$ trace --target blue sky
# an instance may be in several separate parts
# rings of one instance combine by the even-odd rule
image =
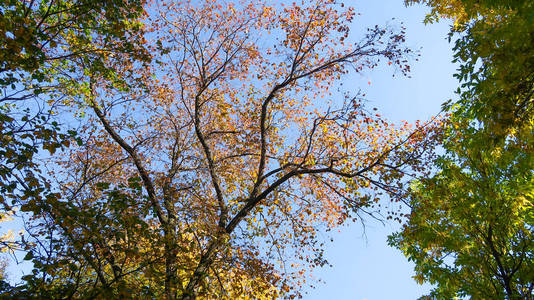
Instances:
[[[413,61],[411,65],[412,69],[411,78],[404,78],[398,74],[393,78],[390,68],[382,67],[362,76],[358,75],[351,77],[344,83],[345,88],[351,86],[356,90],[362,89],[371,106],[376,107],[388,118],[395,121],[405,120],[412,121],[419,119],[426,120],[439,112],[444,101],[455,98],[454,91],[458,84],[452,76],[456,68],[452,63],[452,47],[446,39],[450,23],[444,22],[437,24],[424,25],[422,21],[428,9],[423,6],[415,6],[405,7],[402,0],[384,0],[378,1],[362,0],[360,1],[346,1],[346,5],[353,5],[362,15],[354,20],[351,31],[355,34],[369,26],[380,25],[388,23],[399,26],[401,21],[406,28],[407,44],[414,49],[421,48],[419,61]],[[416,299],[430,290],[430,285],[418,285],[411,277],[414,273],[412,264],[397,250],[388,246],[386,240],[389,234],[399,229],[398,224],[390,223],[385,225],[373,220],[367,220],[365,230],[361,224],[351,224],[341,229],[339,233],[333,234],[334,242],[329,245],[326,253],[332,266],[316,271],[316,277],[321,278],[326,283],[317,283],[315,289],[309,290],[303,299],[310,300],[328,299],[349,300]]]

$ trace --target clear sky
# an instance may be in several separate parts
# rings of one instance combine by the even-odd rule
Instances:
[[[454,91],[458,84],[452,76],[456,69],[452,62],[452,47],[446,39],[450,24],[444,22],[437,24],[425,25],[421,22],[429,8],[422,6],[404,7],[403,0],[360,0],[358,1],[346,1],[346,5],[353,5],[362,15],[354,20],[351,31],[355,34],[366,27],[388,23],[399,26],[401,21],[406,28],[407,44],[414,49],[421,48],[419,61],[413,61],[411,65],[412,69],[411,78],[404,78],[398,74],[393,78],[390,68],[379,68],[362,76],[353,76],[344,83],[344,87],[351,86],[357,91],[360,87],[373,107],[378,107],[381,112],[392,120],[426,120],[440,111],[442,102],[455,97]],[[309,290],[304,299],[309,300],[330,299],[343,300],[347,299],[388,300],[416,299],[430,290],[430,285],[419,285],[410,277],[414,275],[413,265],[397,250],[388,246],[386,240],[389,234],[398,230],[399,226],[392,223],[384,225],[376,221],[368,220],[365,231],[361,224],[352,224],[333,235],[334,242],[330,244],[326,253],[333,268],[326,267],[316,272],[316,277],[321,278],[326,283],[317,283],[315,289]]]

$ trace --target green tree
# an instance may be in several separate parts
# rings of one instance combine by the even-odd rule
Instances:
[[[82,57],[90,65],[97,68],[103,55],[110,52],[127,53],[140,58],[146,56],[138,46],[141,41],[141,25],[138,20],[142,13],[142,1],[45,1],[6,1],[0,4],[0,147],[0,200],[8,212],[11,199],[20,197],[20,193],[29,193],[34,196],[39,193],[37,169],[33,157],[40,147],[52,153],[58,148],[67,145],[75,132],[60,131],[59,124],[53,117],[53,108],[48,105],[49,96],[62,87],[57,85],[61,77],[68,76],[68,70],[73,68],[72,62]],[[94,48],[93,39],[106,38],[106,42],[102,47]],[[100,71],[109,73],[113,71],[100,68]]]
[[[405,3],[424,3],[431,6],[431,12],[427,17],[428,22],[435,21],[437,17],[451,18],[456,22],[450,33],[450,40],[454,39],[454,61],[460,64],[459,72],[455,75],[461,83],[458,92],[461,96],[454,113],[468,119],[483,122],[484,126],[498,136],[504,137],[516,128],[530,125],[533,107],[534,71],[534,52],[532,48],[534,41],[534,2],[526,0],[508,1],[487,0],[483,1],[461,0],[444,1],[440,0],[409,0]]]
[[[58,149],[68,147],[76,136],[76,130],[68,130],[56,114],[57,106],[64,103],[55,100],[64,98],[64,81],[80,71],[79,62],[84,61],[85,68],[113,78],[114,70],[105,68],[102,63],[106,56],[120,53],[127,54],[141,62],[148,60],[148,55],[142,47],[142,26],[141,21],[144,1],[122,1],[118,0],[92,1],[33,0],[27,1],[7,0],[0,2],[0,210],[2,215],[15,211],[13,217],[26,221],[30,218],[38,218],[45,204],[55,198],[40,159],[44,150],[53,156]],[[39,244],[53,246],[54,242],[52,236],[39,240],[34,239],[25,221],[26,231],[24,240],[18,235],[7,244],[10,251],[21,250],[29,253]],[[105,41],[96,48],[95,41]]]
[[[139,21],[143,11],[143,1],[121,1],[117,0],[97,1],[46,1],[25,1],[7,0],[0,3],[0,174],[0,201],[6,211],[10,210],[10,202],[24,194],[34,197],[42,191],[38,169],[34,162],[34,156],[40,148],[48,150],[52,155],[57,148],[67,146],[75,133],[60,129],[58,119],[54,119],[54,109],[50,104],[50,96],[61,89],[61,77],[69,77],[69,70],[76,71],[73,62],[83,57],[86,65],[109,75],[113,70],[102,68],[101,59],[109,53],[127,53],[140,59],[148,57],[140,46],[142,27]],[[94,48],[94,40],[99,38],[107,40],[100,48]]]
[[[475,299],[532,299],[534,284],[534,173],[534,139],[529,131],[499,143],[488,146],[489,137],[479,132],[467,132],[451,128],[447,134],[453,135],[445,144],[448,154],[441,157],[435,164],[439,171],[435,176],[415,182],[410,197],[411,212],[408,222],[401,232],[390,237],[390,243],[402,250],[409,259],[415,262],[416,280],[421,283],[425,281],[437,285],[431,294],[439,299],[451,299],[456,296],[469,296]]]
[[[446,103],[444,107],[452,113],[445,132],[443,147],[446,153],[435,161],[436,172],[434,176],[414,182],[410,196],[411,214],[402,231],[390,237],[390,244],[402,250],[407,257],[415,262],[416,278],[419,283],[426,281],[436,285],[431,295],[439,299],[449,299],[459,295],[477,299],[532,299],[534,284],[533,208],[534,204],[534,158],[533,77],[534,52],[532,46],[534,39],[534,4],[530,1],[439,1],[407,1],[408,3],[421,2],[431,5],[432,10],[426,21],[433,21],[440,17],[450,17],[456,21],[449,37],[456,38],[454,60],[460,64],[457,76],[461,84],[458,90],[461,99],[456,103]]]

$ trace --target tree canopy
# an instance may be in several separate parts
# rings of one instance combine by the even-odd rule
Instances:
[[[59,127],[58,119],[54,118],[54,103],[48,100],[48,95],[56,93],[63,88],[60,83],[64,77],[70,77],[69,72],[76,72],[72,61],[82,59],[96,67],[105,53],[128,53],[139,59],[147,59],[146,52],[139,46],[141,29],[138,19],[143,10],[143,2],[135,1],[53,1],[3,1],[1,5],[0,24],[0,114],[0,198],[4,210],[10,212],[19,197],[39,197],[49,186],[43,179],[35,156],[41,148],[52,154],[58,149],[69,145],[76,132]],[[107,42],[99,48],[94,48],[93,39],[103,39]],[[113,71],[100,68],[100,72],[109,73]]]
[[[347,72],[367,72],[383,61],[402,74],[409,72],[408,60],[416,54],[404,46],[404,28],[372,27],[363,32],[359,41],[350,36],[349,25],[356,16],[354,9],[331,0],[320,0],[287,5],[250,2],[232,3],[209,1],[160,1],[151,4],[127,1],[18,1],[3,4],[2,18],[14,19],[3,32],[5,47],[22,51],[2,51],[4,90],[3,134],[2,175],[4,209],[24,220],[25,231],[17,239],[4,241],[11,251],[21,251],[34,268],[21,285],[5,287],[4,295],[50,298],[116,298],[127,297],[179,299],[210,298],[268,298],[300,296],[303,287],[310,285],[312,269],[326,264],[322,233],[368,213],[382,194],[397,202],[402,199],[406,177],[423,171],[428,151],[438,139],[438,123],[394,124],[367,108],[359,92],[343,90],[340,81]],[[37,111],[27,101],[34,101],[46,109]]]
[[[430,294],[439,299],[449,299],[457,296],[478,299],[532,299],[534,286],[533,259],[534,157],[534,135],[532,67],[534,52],[531,45],[534,40],[534,8],[531,1],[408,1],[426,3],[433,8],[428,20],[441,16],[453,18],[456,22],[450,36],[455,39],[455,59],[460,65],[457,77],[461,84],[458,90],[460,97],[458,102],[444,104],[451,114],[444,137],[443,148],[447,152],[435,161],[436,174],[414,182],[410,196],[411,214],[403,230],[390,238],[390,243],[399,248],[416,264],[416,279],[420,282],[428,281],[437,287]]]

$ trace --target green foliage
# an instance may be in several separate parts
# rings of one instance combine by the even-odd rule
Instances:
[[[497,135],[504,136],[517,128],[530,125],[533,110],[534,74],[534,52],[532,48],[534,41],[534,3],[528,0],[506,1],[489,0],[485,1],[451,0],[431,0],[427,1],[406,1],[406,3],[426,3],[433,9],[427,18],[434,16],[453,18],[456,24],[451,31],[449,38],[454,41],[454,62],[459,63],[459,72],[455,75],[461,84],[458,90],[461,98],[454,109],[447,105],[456,115],[466,119],[482,122],[490,130]]]
[[[16,199],[15,193],[21,191],[25,198],[37,195],[47,187],[42,186],[38,175],[39,171],[34,162],[34,155],[41,149],[46,150],[53,155],[58,148],[68,147],[77,132],[62,130],[50,106],[50,97],[61,98],[69,88],[64,84],[62,78],[71,78],[69,71],[77,71],[72,62],[83,58],[86,67],[112,78],[114,70],[104,68],[102,61],[111,53],[127,53],[138,59],[147,60],[149,55],[138,45],[143,39],[138,40],[142,27],[140,21],[144,1],[127,1],[117,0],[95,1],[19,1],[5,0],[0,3],[0,88],[2,92],[0,99],[0,190],[2,194],[0,201],[8,212],[12,204],[7,202],[7,198]],[[95,47],[96,39],[104,43],[103,47]],[[84,92],[78,88],[75,93]],[[57,71],[58,66],[62,69],[61,73]],[[39,109],[35,109],[36,103]]]
[[[437,171],[434,176],[414,182],[410,196],[411,216],[402,231],[390,237],[390,244],[402,250],[409,259],[415,262],[416,280],[421,283],[430,282],[436,287],[430,295],[438,299],[450,299],[457,296],[478,299],[532,299],[534,284],[534,218],[534,119],[533,115],[534,69],[534,3],[530,1],[406,1],[428,3],[433,9],[427,20],[431,21],[438,17],[451,17],[456,22],[450,34],[451,41],[455,37],[454,61],[461,65],[456,76],[462,85],[457,89],[461,99],[456,103],[446,103],[445,107],[451,114],[443,145],[446,151],[435,163]]]
[[[60,133],[58,124],[55,122],[48,123],[48,115],[42,114],[29,118],[30,113],[28,109],[22,111],[23,117],[21,118],[22,124],[9,116],[13,109],[8,106],[2,106],[0,110],[0,201],[3,211],[11,211],[13,205],[20,204],[20,200],[26,200],[32,198],[38,198],[47,186],[43,185],[34,157],[40,149],[47,150],[51,155],[58,149],[69,145],[70,140],[74,138],[75,132],[64,133]]]
[[[449,134],[456,134],[456,138],[450,138],[446,147],[449,153],[438,160],[436,164],[440,171],[434,176],[415,183],[412,189],[410,204],[412,209],[409,221],[401,232],[390,237],[390,243],[403,251],[416,265],[416,279],[421,283],[426,281],[436,285],[433,295],[441,299],[451,299],[455,296],[470,296],[475,299],[529,299],[532,295],[534,260],[532,255],[534,248],[533,224],[531,216],[534,211],[534,140],[531,132],[488,146],[490,138],[480,131],[465,133],[457,129],[451,129]]]
[[[456,76],[462,82],[460,108],[456,113],[462,114],[467,118],[483,122],[487,128],[497,135],[506,135],[523,126],[531,126],[533,108],[534,74],[534,52],[532,48],[534,41],[534,4],[530,1],[525,1],[513,10],[498,10],[499,14],[491,15],[485,18],[477,19],[465,25],[465,31],[460,33],[460,37],[455,44],[455,60],[461,63],[460,71]]]
[[[143,12],[142,6],[144,1],[140,0],[130,1],[116,0],[94,1],[85,0],[71,1],[52,1],[48,0],[36,1],[29,1],[3,0],[1,4],[0,25],[0,71],[2,75],[1,85],[11,84],[16,80],[15,73],[20,71],[33,72],[33,77],[38,80],[43,78],[41,67],[49,61],[85,54],[112,50],[123,52],[132,52],[136,46],[129,40],[129,36],[137,34],[142,26],[138,20]],[[106,49],[95,49],[93,43],[98,37],[103,37],[106,43]]]
[[[42,289],[53,277],[39,277],[57,267],[70,266],[61,256],[54,262],[57,266],[52,266],[50,262],[55,253],[63,250],[62,241],[50,234],[56,229],[49,219],[42,218],[46,212],[49,217],[60,211],[76,216],[75,211],[67,211],[58,194],[52,193],[49,178],[38,158],[48,155],[53,156],[58,150],[68,148],[72,142],[81,143],[76,131],[67,130],[55,113],[55,107],[64,103],[66,95],[81,94],[84,90],[73,88],[74,74],[83,73],[78,66],[83,63],[83,68],[112,79],[116,70],[106,67],[104,62],[112,56],[120,53],[141,62],[149,61],[148,53],[141,47],[143,28],[140,19],[143,13],[144,0],[125,1],[121,0],[92,1],[88,0],[65,1],[47,0],[30,1],[2,0],[0,4],[0,207],[1,213],[10,212],[19,207],[18,215],[30,218],[32,226],[41,225],[40,229],[33,232],[34,236],[23,235],[9,242],[9,251],[25,251],[24,259],[33,262],[35,272],[24,277],[28,284],[24,287],[14,288],[3,282],[0,288],[11,296],[16,292],[38,298],[37,290],[42,291],[47,289]],[[74,285],[72,281],[67,283],[57,291],[41,295],[41,298],[55,298],[68,296],[68,286]],[[37,243],[48,248],[48,252],[34,252]],[[41,240],[36,240],[31,237],[45,237]]]

